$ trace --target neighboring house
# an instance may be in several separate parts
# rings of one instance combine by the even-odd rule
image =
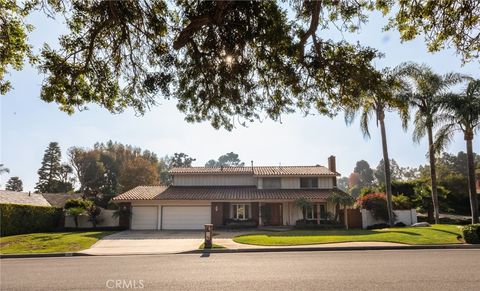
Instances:
[[[0,190],[0,204],[19,204],[37,206],[51,206],[49,202],[40,194],[32,193],[28,192],[18,192],[14,191]]]
[[[42,193],[43,197],[48,201],[51,206],[62,208],[65,206],[67,200],[72,199],[82,198],[82,194],[80,193],[74,193],[70,194],[66,193]]]
[[[296,221],[302,218],[302,210],[295,205],[295,201],[299,198],[305,198],[313,202],[313,207],[307,211],[307,219],[318,222],[326,218],[328,212],[334,212],[335,206],[326,200],[335,192],[341,192],[336,186],[336,180],[339,175],[336,171],[335,157],[331,156],[328,161],[329,167],[318,166],[294,166],[230,167],[212,168],[204,167],[174,168],[169,172],[173,177],[173,184],[169,186],[139,186],[112,199],[125,208],[130,206],[132,215],[129,224],[131,229],[202,229],[205,224],[211,223],[217,226],[224,226],[227,222],[248,220],[253,222],[257,225],[295,225]]]

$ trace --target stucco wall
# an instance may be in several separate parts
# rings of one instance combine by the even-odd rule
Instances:
[[[97,227],[115,227],[119,226],[119,218],[117,217],[113,218],[113,214],[116,210],[110,210],[102,209],[101,214],[100,212],[99,218],[100,222],[97,225]],[[83,228],[90,228],[92,227],[92,223],[88,221],[88,216],[86,215],[81,215],[78,219],[78,227]],[[65,220],[65,227],[73,228],[75,227],[75,223],[73,217],[66,215]]]
[[[394,210],[395,215],[396,215],[395,219],[395,223],[400,222],[402,222],[407,225],[411,225],[415,223],[417,223],[417,216],[415,208],[410,210]],[[365,209],[361,209],[362,219],[362,226],[364,229],[371,225],[382,223],[386,223],[386,221],[377,219],[375,219],[369,211]]]

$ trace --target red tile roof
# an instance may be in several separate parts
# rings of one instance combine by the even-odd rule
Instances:
[[[177,186],[172,186],[168,187],[162,186],[139,186],[112,199],[116,201],[145,200],[205,200],[220,201],[241,200],[245,201],[266,200],[294,200],[300,198],[304,198],[312,200],[319,200],[324,201],[335,192],[341,192],[341,190],[335,189],[259,189],[249,186],[225,186],[205,187],[191,186],[193,187]]]
[[[318,165],[316,166],[266,166],[244,167],[188,167],[174,168],[170,170],[171,174],[243,174],[248,174],[258,176],[335,176],[340,175],[336,172],[334,172],[323,166]]]
[[[156,196],[164,191],[169,187],[167,186],[138,186],[113,198],[113,200],[153,200]]]

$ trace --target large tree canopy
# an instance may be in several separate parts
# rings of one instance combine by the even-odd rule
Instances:
[[[447,46],[453,46],[462,57],[465,62],[479,57],[480,45],[480,2],[477,0],[428,0],[420,1],[402,0],[398,1],[390,0],[377,0],[377,7],[382,10],[386,14],[394,9],[394,15],[391,19],[387,28],[396,28],[400,32],[400,36],[402,40],[408,41],[420,36],[424,37],[430,52],[437,52]]]
[[[28,1],[0,0],[3,33],[13,25],[15,46],[0,46],[1,53],[10,56],[0,66],[4,72],[12,63],[17,70],[30,53],[27,39],[29,26],[24,23],[25,16],[36,10],[41,10],[54,17],[64,17],[68,32],[59,38],[59,45],[45,44],[41,51],[38,66],[45,77],[40,96],[45,101],[58,103],[61,110],[71,113],[92,103],[98,104],[113,112],[119,112],[128,107],[142,113],[157,102],[158,97],[175,98],[179,109],[185,113],[188,121],[210,121],[214,127],[231,129],[235,122],[251,121],[266,116],[277,120],[282,113],[299,109],[305,112],[313,109],[325,114],[334,114],[336,105],[354,103],[365,88],[371,88],[380,76],[373,68],[370,61],[379,55],[374,49],[344,41],[338,42],[324,37],[320,31],[335,27],[341,30],[355,31],[366,18],[365,12],[374,8],[374,0],[304,1],[199,1],[178,0],[174,1],[150,0],[131,1],[69,0],[32,0]],[[1,70],[0,81],[4,82],[4,74]]]

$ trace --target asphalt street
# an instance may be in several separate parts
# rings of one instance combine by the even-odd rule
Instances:
[[[4,259],[0,260],[1,290],[115,290],[119,289],[168,290],[408,290],[480,290],[480,250],[414,250],[378,251],[311,252],[247,253],[196,255],[178,255],[87,257],[39,258],[19,259]]]

